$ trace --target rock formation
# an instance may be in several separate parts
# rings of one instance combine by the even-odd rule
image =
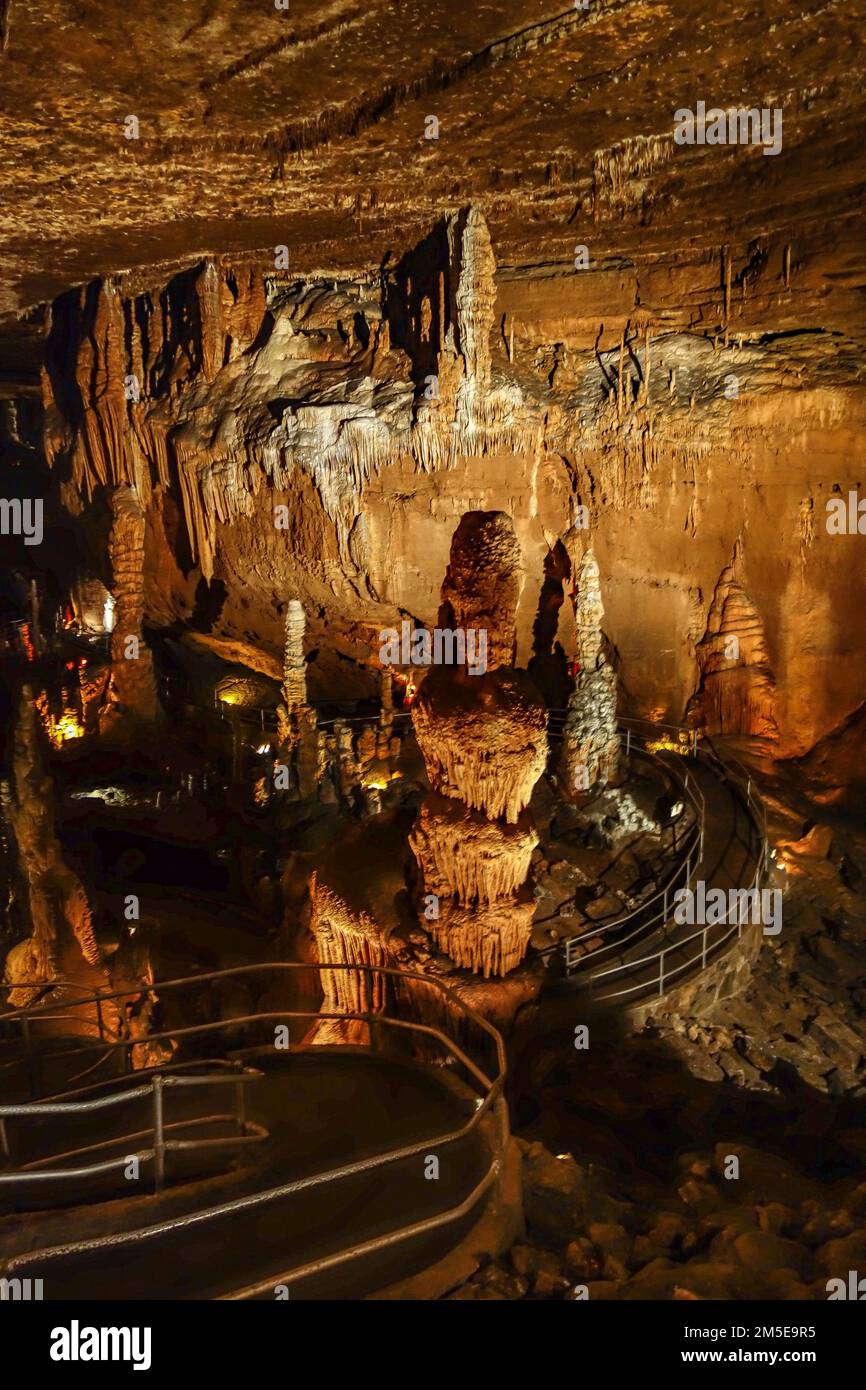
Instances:
[[[462,519],[452,540],[450,561],[441,591],[440,626],[484,633],[487,669],[512,666],[515,658],[516,638],[516,613],[524,582],[520,548],[511,520],[503,514],[467,513]]]
[[[527,676],[511,667],[514,648],[514,614],[522,583],[519,550],[511,521],[504,513],[471,513],[464,517],[454,535],[439,617],[441,627],[457,626],[486,633],[487,672],[474,675],[466,668],[439,666],[427,675],[413,709],[413,722],[433,791],[425,800],[410,838],[426,894],[435,898],[435,911],[425,914],[425,926],[442,950],[461,967],[487,976],[508,974],[525,956],[535,904],[525,885],[537,837],[525,809],[547,759],[546,712]]]
[[[306,618],[303,606],[299,600],[293,598],[288,604],[285,619],[285,640],[283,662],[282,704],[277,709],[277,742],[281,756],[289,759],[294,765],[298,796],[303,800],[314,796],[320,781],[320,753],[316,714],[307,701],[305,638]]]
[[[109,555],[113,576],[114,626],[111,636],[111,671],[106,704],[101,714],[100,727],[103,732],[130,734],[136,727],[154,721],[159,711],[152,655],[141,634],[144,609],[144,548],[146,517],[134,487],[122,486],[112,491],[112,521],[109,539]]]
[[[285,623],[285,639],[283,695],[287,711],[291,717],[292,712],[306,705],[307,697],[304,640],[306,621],[303,606],[296,598],[288,602]]]
[[[776,690],[763,625],[757,609],[737,579],[734,566],[727,566],[719,578],[708,615],[706,632],[696,649],[700,678],[699,688],[689,705],[689,718],[710,733],[747,735],[776,740],[779,736],[775,715]]]
[[[395,968],[396,962],[388,947],[384,932],[364,911],[354,911],[337,891],[319,881],[314,873],[310,886],[313,909],[311,923],[318,961],[322,965]],[[322,1011],[340,1014],[373,1014],[383,1011],[388,995],[387,977],[371,969],[323,969],[318,972],[323,995]],[[351,1018],[346,1021],[323,1019],[315,1028],[312,1040],[320,1044],[336,1041],[366,1043],[369,1038],[369,1025]]]
[[[53,784],[45,771],[39,742],[40,730],[33,690],[26,686],[22,690],[12,752],[12,786],[4,785],[4,812],[17,847],[18,870],[25,883],[32,929],[31,936],[16,944],[7,955],[3,978],[17,987],[9,994],[9,1003],[16,1007],[28,1003],[34,992],[32,987],[57,975],[74,975],[77,963],[95,965],[101,960],[86,893],[76,874],[66,865],[54,829]]]
[[[559,765],[559,778],[564,796],[572,796],[588,790],[597,785],[615,782],[618,776],[620,751],[617,723],[617,685],[615,672],[605,657],[602,624],[604,612],[601,596],[598,565],[591,550],[586,550],[575,574],[573,599],[577,637],[577,671],[566,714]]]
[[[530,798],[534,786],[545,767],[547,751],[546,713],[528,677],[521,672],[501,667],[478,677],[456,675],[441,667],[428,674],[412,709],[414,727],[431,785],[445,795],[462,799],[469,807],[483,811],[492,818],[515,823]]]

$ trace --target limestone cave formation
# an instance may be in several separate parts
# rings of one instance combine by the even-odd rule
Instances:
[[[0,697],[0,1294],[54,1300],[583,1301],[595,1305],[676,1305],[679,1330],[714,1326],[710,1304],[735,1303],[728,1325],[809,1322],[758,1305],[866,1298],[866,589],[866,159],[862,5],[642,5],[636,0],[493,0],[482,7],[215,0],[0,4]]]

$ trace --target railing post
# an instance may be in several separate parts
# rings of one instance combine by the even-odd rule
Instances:
[[[153,1102],[154,1160],[154,1181],[155,1191],[159,1192],[163,1188],[165,1172],[165,1148],[163,1114],[163,1078],[157,1075],[152,1078]]]
[[[0,1149],[7,1164],[11,1167],[11,1153],[6,1126],[6,1116],[0,1117]]]
[[[667,923],[668,911],[668,885],[666,884],[664,888],[664,916],[665,924]]]
[[[665,949],[662,949],[659,956],[659,996],[663,995],[664,977],[664,963]]]
[[[698,738],[697,729],[692,730],[692,756],[697,757],[697,740]]]
[[[626,733],[626,753],[627,757],[630,756],[631,730],[630,728],[627,728]]]
[[[96,989],[96,1009],[99,1035],[100,1041],[105,1041],[103,1020],[101,1002],[101,986]]]
[[[702,969],[706,969],[707,955],[707,926],[704,925],[702,936]]]

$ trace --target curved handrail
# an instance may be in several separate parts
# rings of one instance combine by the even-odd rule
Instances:
[[[676,762],[664,762],[663,768],[677,783],[696,815],[696,822],[678,849],[674,870],[654,893],[642,902],[611,919],[606,919],[564,942],[557,942],[537,952],[543,957],[551,956],[581,941],[607,935],[618,930],[638,916],[642,917],[653,903],[661,901],[663,905],[661,911],[648,920],[643,920],[632,935],[600,948],[600,952],[620,948],[635,936],[658,923],[667,920],[668,897],[685,868],[685,884],[690,883],[692,864],[696,865],[702,853],[706,809],[703,794],[696,784],[689,785],[688,775],[683,776]],[[627,736],[625,740],[621,729],[620,742],[625,742],[629,753],[632,748],[653,761],[661,761],[656,754],[640,746]],[[694,850],[698,851],[693,862],[692,855]],[[588,959],[588,954],[581,959]]]
[[[755,793],[753,778],[735,758],[723,758],[710,736],[702,735],[701,742],[707,745],[705,756],[743,801],[756,844],[747,846],[757,859],[754,885],[757,890],[768,870],[769,848],[765,807]],[[606,976],[628,972],[658,961],[659,994],[663,992],[664,983],[701,960],[704,967],[710,955],[715,955],[733,934],[734,928],[709,946],[706,933],[712,929],[706,926],[692,938],[686,938],[663,947],[653,954],[589,975],[591,983]],[[557,943],[539,953],[546,956],[562,951],[566,960],[566,973],[571,977],[579,975],[606,953],[625,948],[633,939],[668,921],[667,904],[668,892],[679,876],[678,870],[661,891],[665,901],[663,912],[641,924],[629,935],[572,960],[569,950],[569,941]],[[655,732],[662,729],[676,734],[680,742],[690,739],[696,751],[697,732],[686,727],[633,719],[623,719],[618,722],[627,730],[639,727]],[[666,972],[665,957],[699,935],[702,939],[702,952],[691,960]],[[645,908],[646,903],[597,930],[589,929],[570,942],[603,936],[625,924]],[[647,989],[647,980],[625,989],[599,997],[612,998]],[[702,854],[705,802],[701,796],[701,850]],[[691,880],[691,874],[687,869],[686,887]]]
[[[391,967],[334,963],[260,962],[164,981],[156,981],[146,987],[163,997],[170,991],[235,977],[259,974],[303,971],[364,973],[403,982],[415,979],[448,1001],[457,1017],[478,1027],[492,1044],[495,1055],[495,1075],[491,1077],[468,1056],[465,1050],[440,1029],[425,1023],[389,1017],[383,1012],[367,1012],[357,1015],[357,1020],[415,1032],[433,1039],[445,1048],[477,1083],[484,1094],[480,1113],[485,1111],[504,1095],[506,1060],[503,1040],[498,1031],[437,977]],[[128,1063],[136,1047],[223,1032],[229,1028],[262,1021],[279,1022],[294,1018],[341,1020],[356,1016],[341,1012],[304,1009],[259,1010],[252,1013],[179,1028],[166,1029],[132,1038],[106,1038],[103,1032],[82,1046],[65,1048],[64,1059],[84,1053],[91,1054],[95,1045],[108,1052],[121,1050]],[[0,1011],[0,1023],[20,1024],[29,1056],[33,1045],[29,1025],[36,1020],[53,1021],[49,1003],[46,1010],[35,1013],[31,1005]],[[123,990],[109,991],[93,990],[83,992],[77,1001],[65,1001],[65,1005],[100,1005],[108,999],[129,998],[129,987]],[[101,1029],[101,1007],[97,1015]]]
[[[471,1211],[501,1173],[503,1149],[509,1134],[504,1100],[505,1050],[501,1034],[445,984],[433,977],[388,967],[321,963],[268,962],[250,966],[232,967],[172,981],[155,981],[152,987],[156,991],[261,971],[340,970],[398,979],[416,978],[449,999],[463,1019],[475,1022],[495,1045],[496,1075],[489,1078],[441,1029],[413,1020],[394,1019],[368,1009],[343,1012],[312,1010],[261,1010],[256,1013],[146,1036],[138,1040],[118,1040],[104,1045],[129,1047],[161,1038],[187,1036],[237,1026],[247,1022],[300,1017],[360,1021],[406,1029],[443,1042],[448,1050],[466,1065],[484,1093],[466,1122],[434,1137],[427,1136],[413,1144],[404,1145],[272,1188],[244,1195],[204,1210],[194,1211],[130,1232],[121,1232],[13,1256],[3,1267],[6,1275],[37,1260],[41,1269],[51,1259],[139,1242],[182,1226],[197,1224],[236,1211],[245,1210],[357,1174],[373,1171],[466,1137],[479,1127],[488,1111],[498,1115],[502,1123],[493,1126],[491,1154],[482,1178],[464,1200],[422,1223],[405,1223],[360,1245],[339,1250],[284,1275],[270,1277],[261,1287],[304,1277],[311,1272],[343,1263],[421,1232],[457,1221]],[[15,1008],[0,1015],[7,1022],[20,1020],[24,1010]],[[128,994],[129,990],[113,992],[116,997]]]

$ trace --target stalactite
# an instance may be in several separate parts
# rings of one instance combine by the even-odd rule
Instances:
[[[630,137],[608,148],[596,150],[593,159],[592,203],[594,216],[597,220],[605,209],[625,209],[639,202],[644,193],[639,181],[672,159],[676,148],[672,133]]]
[[[424,801],[410,836],[410,845],[422,871],[426,889],[438,896],[455,895],[461,904],[467,906],[476,900],[487,904],[514,896],[525,882],[529,873],[532,852],[539,840],[529,817],[524,815],[514,824],[502,824],[468,808],[462,801],[431,793]]]
[[[575,576],[574,606],[577,637],[577,654],[580,665],[568,703],[559,764],[559,777],[565,796],[585,792],[599,783],[606,784],[617,781],[619,769],[619,738],[617,722],[617,677],[604,655],[602,626],[604,611],[601,595],[598,565],[591,550],[587,550],[578,564],[576,555],[571,556]]]
[[[423,472],[453,467],[460,457],[541,451],[544,413],[527,404],[515,384],[492,379],[490,350],[495,298],[495,264],[489,234],[481,210],[472,207],[448,219],[452,282],[455,286],[456,319],[445,332],[446,290],[441,270],[429,291],[439,302],[438,399],[416,403],[412,383],[373,375],[360,343],[347,352],[348,375],[341,398],[335,401],[331,377],[318,378],[315,353],[308,363],[284,352],[283,339],[265,341],[249,367],[262,392],[238,413],[230,404],[235,358],[255,342],[268,307],[262,273],[211,259],[172,281],[160,294],[124,298],[108,280],[56,302],[42,387],[46,411],[45,444],[50,463],[68,455],[75,487],[86,498],[98,487],[134,486],[145,508],[153,484],[172,487],[176,476],[192,554],[207,581],[213,577],[219,527],[251,515],[255,496],[264,484],[283,491],[297,468],[312,477],[345,559],[360,497],[372,476],[408,454]],[[287,396],[295,402],[275,422],[269,402]],[[377,327],[377,353],[388,355],[387,319]],[[68,342],[77,345],[72,381],[68,373]]]
[[[331,888],[321,884],[314,872],[310,885],[312,909],[311,926],[320,965],[393,968],[397,963],[379,926],[365,912],[356,912]],[[387,977],[373,969],[333,969],[321,968],[319,974],[323,997],[322,1011],[340,1014],[376,1014],[384,1010],[389,994]],[[326,1043],[336,1039],[362,1044],[368,1041],[369,1029],[362,1021],[347,1020],[345,1024],[324,1020],[317,1027],[312,1041]]]

